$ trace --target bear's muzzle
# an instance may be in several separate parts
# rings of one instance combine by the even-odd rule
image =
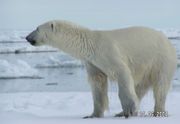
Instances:
[[[30,33],[26,38],[26,39],[31,45],[35,45],[36,44],[36,40],[34,38],[34,32]]]

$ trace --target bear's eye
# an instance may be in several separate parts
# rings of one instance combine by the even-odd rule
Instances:
[[[52,32],[54,29],[54,25],[52,23],[51,26]]]

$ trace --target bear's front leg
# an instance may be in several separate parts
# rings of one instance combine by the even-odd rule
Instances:
[[[104,116],[104,112],[108,107],[108,102],[107,87],[108,83],[107,85],[107,77],[102,71],[92,64],[88,62],[87,64],[86,62],[86,67],[88,75],[89,82],[91,86],[93,98],[94,104],[94,109],[93,113],[89,116],[83,117],[85,118],[89,118],[98,117],[96,118],[102,117]]]
[[[121,103],[123,111],[122,113],[118,114],[116,116],[120,115],[118,116],[122,117],[120,116],[125,116],[125,118],[129,118],[127,117],[136,115],[139,107],[139,101],[135,91],[134,85],[134,81],[131,75],[129,68],[125,66],[123,68],[121,65],[121,71],[119,71],[118,76],[118,80],[119,96]]]

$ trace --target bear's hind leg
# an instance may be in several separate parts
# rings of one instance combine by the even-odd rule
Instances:
[[[153,85],[153,92],[155,101],[154,112],[154,116],[167,116],[167,112],[165,110],[165,104],[167,95],[171,85],[171,81],[173,77],[174,71],[175,73],[176,64],[172,61],[164,61],[166,60],[162,61],[165,62],[160,66],[160,68],[161,66],[160,71],[153,72],[152,77],[153,78],[155,78],[151,80],[154,80]],[[169,60],[171,60],[170,58]]]
[[[153,88],[153,92],[155,101],[154,112],[154,116],[166,116],[163,114],[167,114],[165,110],[165,105],[166,99],[168,92],[168,91],[170,87],[170,81],[168,82],[160,82],[162,81],[158,82],[157,84],[154,84]]]
[[[86,67],[88,76],[89,84],[90,82],[93,97],[94,105],[94,110],[92,114],[92,115],[84,117],[85,118],[102,117],[104,116],[104,112],[108,107],[108,96],[107,92],[108,88],[107,77],[103,72],[92,64],[90,63],[86,63]]]

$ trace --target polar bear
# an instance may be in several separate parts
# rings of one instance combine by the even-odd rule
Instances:
[[[118,93],[121,103],[123,111],[115,116],[123,117],[122,116],[126,117],[137,115],[139,107],[140,102],[143,97],[152,86],[155,101],[154,112],[155,116],[156,115],[161,112],[165,112],[165,103],[167,94],[170,87],[171,81],[176,68],[177,62],[176,53],[175,49],[171,44],[167,38],[160,32],[149,28],[143,27],[132,27],[121,29],[105,31],[95,30],[91,30],[74,24],[69,22],[56,20],[54,21],[50,21],[46,23],[41,25],[35,30],[26,37],[27,41],[36,46],[47,44],[48,45],[58,48],[76,58],[81,60],[85,62],[86,67],[89,81],[91,86],[94,104],[94,112],[89,116],[84,117],[86,118],[103,117],[105,111],[108,107],[108,97],[107,93],[108,85],[107,83],[108,79],[118,82]]]

